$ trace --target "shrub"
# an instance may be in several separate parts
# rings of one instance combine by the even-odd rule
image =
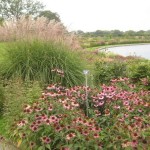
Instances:
[[[96,84],[101,83],[107,83],[113,78],[124,77],[127,75],[126,68],[126,63],[121,61],[97,61],[95,64],[95,69],[94,67],[95,72],[94,75],[94,79]]]
[[[90,41],[90,46],[88,47],[96,47],[106,45],[104,41],[100,41],[98,42],[94,41]]]
[[[37,80],[41,81],[45,83],[57,82],[61,82],[63,85],[70,86],[80,84],[82,84],[83,80],[83,76],[82,72],[83,68],[83,65],[80,60],[76,52],[72,52],[69,48],[60,43],[54,42],[32,41],[31,42],[27,41],[21,41],[23,42],[18,42],[13,44],[11,43],[6,49],[6,55],[3,66],[2,73],[5,78],[16,77],[20,77],[24,80]]]
[[[134,80],[138,81],[143,78],[148,77],[150,77],[150,62],[146,60],[142,61],[141,59],[141,61],[139,60],[138,62],[136,61],[132,63],[129,65],[130,77]]]

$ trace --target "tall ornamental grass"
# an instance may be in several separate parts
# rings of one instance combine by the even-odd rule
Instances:
[[[70,49],[62,44],[60,43],[55,42],[51,41],[52,42],[47,42],[36,40],[32,41],[26,41],[11,43],[6,49],[6,55],[4,60],[2,64],[2,70],[1,72],[4,78],[7,78],[20,77],[25,81],[32,80],[36,80],[44,82],[42,83],[60,82],[64,85],[69,86],[82,84],[83,80],[83,76],[82,72],[83,68],[83,65],[80,60],[76,52],[70,51]]]
[[[2,86],[1,85],[0,83],[0,118],[3,113],[4,101],[5,97],[4,94],[4,90]]]
[[[79,49],[80,47],[79,41],[78,40],[76,36],[72,33],[68,32],[66,28],[61,22],[57,22],[54,20],[50,20],[50,22],[47,18],[43,17],[40,17],[36,18],[36,19],[31,16],[28,17],[22,16],[17,20],[13,18],[10,19],[5,21],[4,22],[2,26],[0,24],[0,41],[4,42],[11,41],[17,41],[21,39],[25,39],[32,40],[36,39],[46,41],[52,41],[62,42],[74,49]]]

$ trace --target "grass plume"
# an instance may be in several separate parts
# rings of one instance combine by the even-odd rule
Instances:
[[[66,28],[61,22],[57,22],[54,20],[50,20],[50,22],[47,18],[43,17],[40,17],[36,18],[36,19],[31,16],[27,17],[23,16],[18,19],[19,20],[12,19],[5,21],[1,27],[0,25],[0,41],[17,41],[21,39],[35,40],[35,39],[47,41],[53,41],[62,42],[67,45],[71,47],[73,49],[79,49],[80,47],[80,45],[77,39],[74,34],[69,33]]]

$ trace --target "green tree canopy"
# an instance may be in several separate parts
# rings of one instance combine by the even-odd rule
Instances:
[[[21,15],[37,15],[39,11],[41,11],[44,7],[42,3],[36,0],[0,0],[0,16],[5,19],[6,19],[14,17],[18,20]]]
[[[49,20],[51,20],[56,19],[54,20],[60,22],[61,20],[60,21],[60,16],[56,13],[52,12],[49,10],[44,10],[46,11],[42,11],[39,13],[39,17],[41,17],[41,16],[45,17]]]

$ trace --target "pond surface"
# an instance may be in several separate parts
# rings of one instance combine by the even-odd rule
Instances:
[[[124,56],[136,56],[148,59],[150,59],[150,44],[144,44],[142,45],[137,45],[125,46],[121,46],[117,47],[107,48],[107,51],[114,52],[112,53],[118,54]]]

